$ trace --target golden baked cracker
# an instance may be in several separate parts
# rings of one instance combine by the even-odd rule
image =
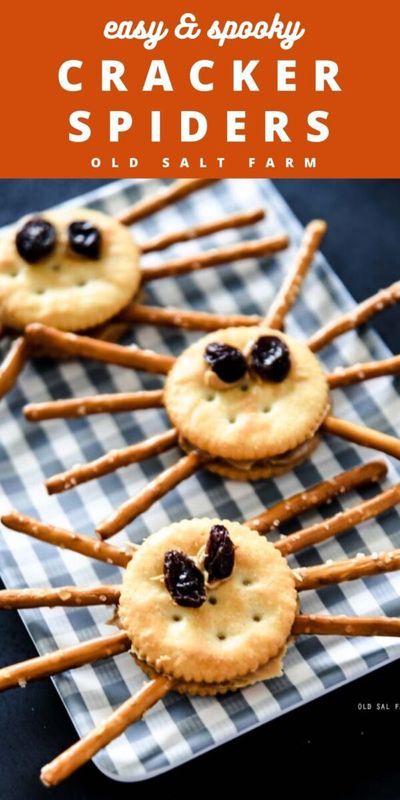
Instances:
[[[297,599],[292,572],[284,559],[273,545],[240,523],[223,521],[235,546],[235,565],[231,577],[220,585],[208,589],[206,602],[199,608],[188,608],[177,605],[165,587],[163,575],[164,554],[167,550],[178,549],[194,559],[207,541],[212,526],[220,521],[205,518],[175,523],[152,535],[144,542],[128,566],[123,580],[119,610],[121,624],[131,640],[133,652],[156,670],[188,683],[232,683],[253,672],[278,655],[288,640],[295,615]]]
[[[32,216],[24,218],[0,240],[0,298],[2,323],[13,329],[22,330],[30,323],[39,322],[67,331],[77,331],[100,325],[120,311],[136,293],[141,279],[138,248],[129,229],[112,217],[95,210],[70,208],[44,212],[39,215],[54,225],[57,233],[56,246],[50,254],[36,263],[30,264],[19,255],[15,241],[16,233]],[[68,228],[71,223],[80,220],[90,221],[99,229],[102,239],[99,260],[90,259],[73,251],[68,244]]]
[[[253,461],[276,456],[290,451],[313,436],[320,426],[328,410],[329,398],[327,381],[320,364],[306,344],[275,330],[257,327],[240,327],[216,331],[202,338],[185,350],[177,360],[166,379],[165,394],[165,406],[172,423],[191,445],[217,457],[237,461]],[[208,387],[204,381],[208,368],[204,358],[205,347],[214,342],[232,345],[244,353],[253,341],[264,335],[279,336],[289,348],[291,364],[287,377],[280,383],[255,379],[248,374],[234,386],[220,390]]]

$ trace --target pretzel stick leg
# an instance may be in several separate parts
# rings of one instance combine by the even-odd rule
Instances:
[[[348,368],[342,368],[327,376],[328,383],[331,388],[338,388],[358,383],[367,380],[383,376],[395,375],[400,373],[400,355],[398,355],[384,360],[357,364]]]
[[[25,334],[31,346],[47,349],[56,347],[59,352],[70,356],[88,358],[125,367],[144,370],[149,372],[166,374],[176,360],[172,356],[161,355],[149,350],[142,350],[135,346],[128,347],[95,339],[91,337],[70,333],[65,333],[54,328],[36,323],[27,326]]]
[[[2,516],[1,520],[4,525],[12,530],[24,533],[34,538],[81,554],[117,566],[126,567],[133,555],[107,543],[48,524],[42,522],[13,510]]]
[[[162,472],[133,498],[129,499],[105,520],[96,527],[96,531],[102,538],[106,539],[120,531],[142,513],[150,508],[153,504],[181,482],[195,473],[208,459],[204,454],[197,451],[193,451]]]
[[[58,784],[91,759],[97,752],[119,736],[126,730],[128,726],[137,721],[153,706],[173,688],[171,680],[164,676],[159,676],[143,686],[135,696],[129,698],[111,715],[107,721],[91,731],[88,735],[73,745],[41,769],[41,780],[47,786],[54,786]]]
[[[200,238],[214,233],[233,228],[239,228],[254,224],[265,218],[265,210],[261,208],[252,211],[235,213],[210,222],[177,231],[159,235],[149,240],[140,246],[142,253],[146,253],[163,250],[168,247],[174,244]]]
[[[150,408],[163,407],[163,390],[152,390],[150,391],[140,391],[132,393],[102,394],[78,398],[71,398],[53,401],[48,401],[40,403],[28,404],[23,409],[25,417],[30,421],[39,421],[60,418],[75,418],[93,414],[125,412]]]
[[[356,444],[383,452],[400,460],[400,439],[377,431],[369,427],[344,420],[329,415],[324,421],[320,429]]]
[[[55,475],[46,481],[46,487],[49,494],[61,492],[72,488],[77,485],[105,475],[115,471],[121,467],[125,467],[159,454],[175,446],[178,440],[178,433],[174,428],[166,432],[130,446],[117,450],[112,450],[105,455],[93,461],[83,465],[78,465],[62,473]]]
[[[267,327],[282,329],[285,317],[294,304],[304,280],[312,263],[315,253],[318,249],[322,239],[326,232],[327,226],[323,220],[314,220],[308,224],[304,231],[302,241],[292,268],[286,278],[282,286],[265,317],[263,324]]]
[[[220,265],[246,258],[252,258],[280,251],[288,246],[288,236],[281,234],[258,240],[237,243],[224,247],[201,252],[195,255],[165,262],[160,265],[142,267],[142,281],[147,282],[155,279],[174,276],[203,269],[208,267]]]
[[[25,337],[21,336],[13,341],[0,367],[0,398],[4,396],[14,385],[18,376],[22,370],[26,361],[28,348]]]
[[[400,300],[400,280],[390,286],[378,292],[357,306],[351,311],[323,327],[312,336],[308,341],[308,345],[313,352],[317,352],[331,342],[332,340],[346,332],[360,326],[370,319],[373,315],[396,303]]]
[[[362,556],[351,559],[343,560],[332,563],[327,563],[311,567],[301,568],[293,570],[297,591],[320,588],[328,585],[340,583],[387,572],[400,570],[400,549],[384,553]]]
[[[330,518],[307,528],[302,529],[274,543],[275,547],[284,555],[296,552],[306,547],[322,542],[327,539],[345,532],[356,525],[374,517],[393,507],[400,502],[400,483],[390,488],[373,498],[345,511],[341,512]]]
[[[366,485],[372,482],[377,482],[383,479],[387,473],[387,466],[384,461],[376,460],[356,467],[348,471],[343,472],[310,488],[277,503],[255,517],[247,520],[245,524],[261,533],[265,533],[294,518],[304,512],[321,506],[337,496]]]
[[[118,633],[93,639],[68,648],[62,649],[0,669],[0,691],[53,675],[66,670],[74,668],[119,654],[130,649],[131,645],[129,637],[124,633]]]
[[[183,179],[177,180],[153,195],[142,199],[130,207],[119,213],[116,218],[123,224],[129,225],[153,214],[195,192],[215,182],[217,179]]]
[[[69,586],[65,586],[54,589],[50,588],[40,589],[32,588],[0,591],[0,609],[14,609],[44,607],[71,606],[71,607],[82,606],[117,604],[120,596],[120,587],[111,585],[102,585],[92,588]]]
[[[144,305],[137,303],[132,303],[121,313],[120,318],[125,321],[180,328],[194,330],[212,331],[228,327],[260,325],[261,318],[257,315],[227,314],[215,314],[207,312],[182,310],[177,308],[165,308]]]
[[[400,618],[370,617],[357,617],[316,615],[296,615],[292,633],[296,635],[301,634],[332,635],[355,636],[387,636],[400,637]]]

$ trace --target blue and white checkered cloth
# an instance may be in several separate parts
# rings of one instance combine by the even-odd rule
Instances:
[[[178,457],[177,449],[55,497],[48,497],[42,485],[45,478],[78,462],[94,459],[109,451],[163,431],[167,424],[164,412],[156,409],[28,425],[21,414],[23,403],[98,392],[131,391],[163,385],[158,377],[89,361],[64,363],[30,363],[1,407],[1,458],[0,510],[11,507],[67,528],[93,534],[94,525]],[[107,776],[126,781],[140,780],[175,766],[400,656],[400,645],[396,639],[317,637],[301,637],[286,655],[284,677],[220,698],[189,698],[172,694],[95,757],[95,763]],[[223,181],[134,226],[139,242],[158,233],[262,205],[268,210],[267,220],[254,228],[221,232],[210,239],[176,245],[166,254],[147,255],[146,263],[245,238],[288,231],[292,242],[290,249],[271,259],[241,263],[152,283],[147,290],[148,302],[220,312],[264,313],[282,281],[303,230],[277,190],[268,181],[244,180]],[[170,521],[200,515],[244,520],[281,498],[370,458],[371,452],[327,436],[311,460],[279,479],[252,484],[225,481],[204,471],[184,482],[129,527],[129,536],[136,542]],[[1,539],[1,574],[8,587],[120,582],[119,569],[4,530]],[[99,724],[143,683],[143,676],[127,653],[117,658],[60,675],[53,679],[80,736]],[[400,615],[400,574],[392,573],[304,594],[301,607],[307,613]],[[110,608],[30,610],[21,614],[40,654],[109,632]],[[355,303],[320,254],[286,327],[292,335],[305,337]],[[335,414],[391,433],[400,433],[400,400],[397,379],[381,379],[335,392]],[[304,565],[400,546],[399,514],[394,510],[339,537],[298,555],[290,563]],[[372,330],[343,335],[321,354],[327,368],[388,356],[388,351]],[[77,200],[112,213],[159,187],[157,183],[122,181]],[[141,346],[176,355],[199,334],[140,325],[131,336]],[[372,494],[371,487],[333,502],[328,509],[330,515]],[[308,525],[321,519],[320,511],[303,515],[300,525]],[[398,481],[398,464],[390,463],[390,481]]]

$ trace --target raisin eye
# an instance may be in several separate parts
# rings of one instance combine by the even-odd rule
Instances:
[[[208,345],[205,350],[204,359],[211,368],[224,383],[233,383],[243,378],[247,371],[247,366],[245,358],[237,348],[224,344],[215,342]]]
[[[54,226],[46,220],[40,217],[33,217],[16,233],[16,247],[19,254],[25,261],[31,264],[36,263],[48,255],[54,250],[56,242],[56,232]]]
[[[212,527],[208,539],[205,552],[204,566],[208,574],[208,583],[211,584],[227,578],[232,574],[235,558],[235,548],[227,530],[224,525],[218,524]]]
[[[91,223],[83,220],[84,221],[76,221],[71,223],[68,229],[68,238],[70,247],[75,252],[91,260],[97,260],[100,258],[101,240],[101,234],[98,228]]]
[[[165,585],[168,591],[176,603],[181,606],[197,608],[201,606],[206,600],[204,576],[192,559],[179,550],[168,550],[164,556],[164,575]]]
[[[252,347],[249,358],[249,366],[262,380],[276,382],[282,382],[286,377],[290,369],[290,355],[288,347],[279,337],[273,336],[261,336]]]

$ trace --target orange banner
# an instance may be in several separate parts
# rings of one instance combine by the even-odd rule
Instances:
[[[332,5],[311,0],[278,0],[274,5],[252,0],[240,5],[224,0],[213,2],[147,2],[142,6],[124,1],[87,3],[70,0],[65,5],[51,2],[3,4],[1,15],[0,77],[3,115],[0,139],[0,177],[185,177],[201,175],[207,177],[400,177],[397,58],[400,6],[397,0],[388,0],[383,6],[337,0]]]

